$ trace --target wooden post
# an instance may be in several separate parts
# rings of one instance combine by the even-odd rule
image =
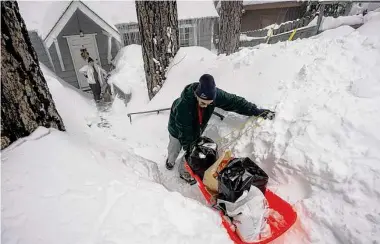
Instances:
[[[316,29],[315,34],[318,34],[319,32],[320,27],[322,20],[324,14],[325,4],[321,4],[320,6],[318,19],[317,24],[317,25]]]

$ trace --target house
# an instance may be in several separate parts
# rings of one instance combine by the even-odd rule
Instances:
[[[243,11],[241,23],[241,32],[250,31],[260,29],[273,24],[278,23],[276,24],[282,23],[288,21],[295,20],[302,17],[306,10],[307,2],[303,1],[292,0],[243,0]],[[220,0],[215,0],[214,4],[215,4],[217,10],[220,10]]]
[[[177,1],[177,8],[179,27],[179,39],[181,47],[192,46],[201,46],[210,50],[213,48],[213,37],[214,29],[219,19],[218,14],[211,0],[201,1],[181,1]],[[120,32],[122,41],[124,45],[136,44],[140,44],[140,39],[136,12],[128,14],[129,18],[123,22],[115,25]]]
[[[86,91],[90,90],[84,76],[78,70],[86,64],[80,53],[87,51],[94,60],[106,70],[110,70],[114,58],[122,46],[139,42],[137,19],[134,1],[20,1],[19,6],[21,15],[26,24],[32,44],[40,61],[55,72],[58,76],[73,86]],[[214,24],[218,21],[218,15],[211,0],[206,1],[177,1],[177,7],[179,22],[181,46],[201,46],[212,49]]]
[[[93,2],[84,3],[80,1],[57,1],[53,2],[19,2],[21,14],[29,31],[31,40],[40,61],[53,70],[61,78],[70,84],[85,91],[90,89],[83,74],[79,73],[79,69],[87,63],[81,56],[81,50],[87,50],[91,57],[106,70],[110,69],[112,59],[117,53],[121,45],[120,35],[117,29],[108,18],[92,8]],[[101,7],[96,4],[96,8]]]

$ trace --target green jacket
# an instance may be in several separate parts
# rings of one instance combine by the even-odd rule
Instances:
[[[216,97],[213,103],[203,109],[203,114],[202,123],[200,126],[198,115],[197,105],[198,103],[194,92],[197,87],[198,82],[187,85],[184,89],[180,97],[175,100],[172,105],[168,126],[168,130],[171,135],[179,140],[184,150],[189,151],[193,145],[194,142],[202,135],[215,108],[216,107],[227,111],[231,111],[243,115],[250,116],[254,115],[256,116],[261,113],[255,104],[249,102],[245,99],[236,95],[225,92],[221,89],[217,88],[217,92]]]

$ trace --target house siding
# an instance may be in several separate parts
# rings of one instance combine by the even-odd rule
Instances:
[[[197,27],[198,37],[198,46],[201,46],[210,50],[211,50],[212,46],[214,26],[218,20],[218,18],[208,18],[206,19],[201,19],[198,23]]]
[[[272,24],[277,23],[277,24],[288,21],[293,20],[300,18],[303,11],[303,7],[299,6],[298,7],[276,8],[268,9],[246,10],[242,17],[242,21],[241,30],[242,32],[260,29]]]
[[[47,51],[43,43],[43,41],[36,31],[29,31],[28,33],[33,47],[37,55],[38,61],[42,63],[47,67],[53,71],[53,67],[49,59]]]
[[[77,88],[79,88],[79,86],[75,72],[72,62],[71,57],[64,57],[62,44],[59,42],[61,52],[65,69],[65,71],[62,71],[59,60],[57,52],[54,43],[49,49],[49,50],[54,66],[57,76],[58,76],[65,81],[71,85]]]
[[[117,43],[119,42],[114,38],[112,38],[112,47],[111,52],[112,58],[113,60],[116,56],[119,50],[119,45]]]
[[[196,19],[191,19],[179,20],[179,27],[184,24],[195,25],[197,41],[196,46],[200,46],[211,50],[212,46],[213,34],[214,27],[217,23],[219,17],[208,17],[204,18]],[[129,23],[125,24],[120,24],[116,25],[121,35],[122,42],[123,46],[134,44],[140,44],[139,37],[128,33],[132,30],[133,31],[137,29],[138,31],[138,24],[134,23]],[[193,32],[191,32],[190,46],[194,46]]]
[[[98,35],[95,36],[97,44],[99,54],[100,62],[103,68],[108,71],[110,68],[110,64],[108,64],[107,56],[108,50],[108,36],[103,34],[103,29],[98,25],[91,19],[80,10],[76,10],[76,11],[67,23],[60,33],[57,38],[65,70],[66,71],[62,71],[56,49],[54,43],[50,46],[49,51],[51,55],[56,72],[57,75],[70,84],[79,89],[79,86],[74,67],[67,40],[64,36],[77,35],[79,34],[80,30],[82,30],[84,34],[92,34],[96,33]],[[118,50],[116,40],[113,38],[111,53],[114,58]]]

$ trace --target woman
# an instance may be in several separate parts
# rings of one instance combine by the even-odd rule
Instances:
[[[84,74],[91,89],[95,100],[95,102],[99,102],[101,98],[101,91],[102,87],[106,85],[105,83],[106,83],[103,79],[107,77],[107,73],[102,67],[95,63],[93,59],[89,56],[87,59],[88,64],[82,67],[79,71],[80,72]],[[84,56],[83,54],[82,57]]]

